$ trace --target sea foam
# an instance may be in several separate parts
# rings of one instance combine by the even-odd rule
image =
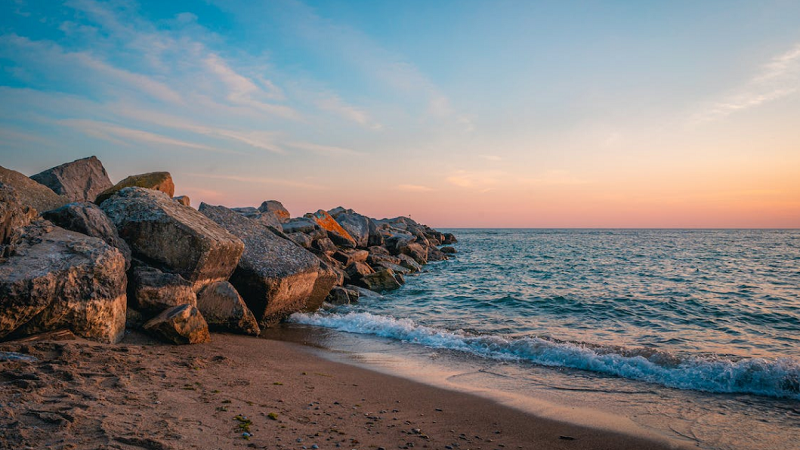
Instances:
[[[667,357],[662,353],[627,351],[618,348],[598,347],[566,342],[557,342],[536,337],[517,338],[513,339],[490,335],[474,336],[459,330],[452,331],[420,325],[410,319],[402,319],[363,312],[351,312],[346,314],[332,313],[294,314],[289,320],[294,323],[324,327],[346,332],[377,336],[439,349],[451,349],[490,359],[512,361],[525,361],[545,366],[579,369],[654,383],[669,387],[719,393],[751,394],[781,398],[800,399],[800,363],[790,358],[769,359],[755,358],[732,360],[721,357]]]

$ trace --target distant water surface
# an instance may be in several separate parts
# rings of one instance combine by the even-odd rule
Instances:
[[[384,298],[317,314],[293,316],[294,322],[464,352],[487,360],[514,361],[549,367],[563,367],[659,384],[668,387],[719,393],[739,393],[800,401],[800,230],[586,230],[456,229],[458,255],[450,261],[427,265],[427,272]]]

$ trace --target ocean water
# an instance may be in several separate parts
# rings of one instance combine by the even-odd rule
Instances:
[[[662,414],[679,421],[698,414],[708,421],[708,414],[758,416],[763,433],[772,434],[772,446],[791,448],[800,422],[800,230],[576,230],[462,229],[453,231],[459,240],[455,259],[427,265],[425,273],[412,277],[401,290],[356,304],[311,314],[294,315],[292,322],[380,340],[383,345],[418,349],[447,351],[449,355],[463,355],[463,361],[520,382],[509,388],[517,391],[527,381],[558,373],[557,389],[639,390],[644,389],[663,399],[667,394],[675,406]],[[695,416],[688,436],[673,422],[666,427],[685,438],[715,448],[759,448],[759,435],[733,441],[700,439],[696,434],[709,431]],[[686,403],[696,402],[697,408],[684,409]]]

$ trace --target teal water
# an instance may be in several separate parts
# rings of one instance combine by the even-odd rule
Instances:
[[[488,360],[579,370],[597,374],[654,383],[665,387],[716,393],[732,393],[800,401],[800,230],[581,230],[453,229],[459,240],[455,259],[427,265],[426,272],[410,279],[402,289],[378,298],[316,314],[294,316],[292,321],[433,348],[453,350]]]

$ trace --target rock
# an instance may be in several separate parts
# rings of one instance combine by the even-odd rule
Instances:
[[[189,197],[185,195],[174,197],[173,196],[173,200],[184,206],[191,206],[191,201]]]
[[[356,248],[356,242],[352,236],[336,222],[337,221],[324,210],[319,210],[315,213],[310,213],[303,216],[310,219],[327,232],[329,238],[338,246],[346,248]]]
[[[115,185],[105,190],[99,194],[94,201],[96,204],[101,205],[104,201],[124,188],[133,187],[144,188],[162,192],[171,198],[174,196],[174,184],[170,173],[166,172],[153,172],[149,173],[129,176],[124,179]]]
[[[294,242],[304,248],[311,248],[313,243],[312,238],[306,234],[299,232],[294,233],[288,233],[287,236]]]
[[[327,237],[327,232],[320,227],[316,222],[308,218],[294,218],[282,224],[282,231],[288,235],[295,233],[303,233],[309,236],[313,240],[325,237]]]
[[[313,240],[312,247],[320,252],[327,254],[332,254],[336,253],[338,249],[336,246],[329,238],[325,237],[314,241]]]
[[[362,215],[350,212],[342,212],[336,216],[335,220],[355,241],[357,247],[366,248],[369,244],[370,229],[369,224],[369,219]]]
[[[444,233],[443,236],[443,240],[442,238],[441,243],[446,245],[450,244],[454,244],[458,242],[455,236],[451,233]]]
[[[22,229],[14,244],[14,251],[0,267],[0,338],[12,334],[22,336],[65,328],[84,338],[109,343],[120,341],[124,332],[126,309],[126,287],[125,260],[120,251],[99,239],[59,228],[46,221],[37,221]]]
[[[372,255],[381,255],[390,256],[391,254],[387,248],[380,246],[371,246],[368,248],[368,252]]]
[[[431,262],[447,260],[448,258],[446,254],[435,247],[429,247],[427,250],[427,256],[428,262]]]
[[[276,213],[270,212],[263,212],[256,208],[252,207],[239,207],[230,209],[248,218],[253,219],[282,232],[282,221]]]
[[[304,310],[306,312],[312,312],[318,310],[322,305],[334,286],[341,283],[343,278],[337,270],[324,262],[320,262],[317,279],[315,281],[311,294]]]
[[[401,254],[407,255],[411,257],[420,264],[426,264],[428,261],[428,248],[424,247],[420,244],[415,242],[410,242],[403,246],[399,249]]]
[[[143,324],[148,320],[145,315],[128,305],[126,312],[125,328],[132,329],[137,329],[141,328]]]
[[[408,268],[398,264],[394,264],[388,261],[379,261],[378,263],[372,266],[375,270],[380,270],[380,268],[390,269],[397,274],[406,275],[412,273],[412,270]]]
[[[359,286],[351,285],[345,285],[344,288],[358,292],[359,296],[359,300],[363,299],[378,300],[383,300],[385,297],[379,293]]]
[[[379,230],[384,237],[384,245],[392,255],[396,255],[402,253],[402,249],[416,240],[416,237],[409,232],[393,228]]]
[[[232,284],[226,281],[218,281],[206,286],[197,293],[197,307],[212,330],[224,330],[256,336],[260,334],[260,329],[254,316]]]
[[[345,269],[346,276],[352,281],[356,281],[368,275],[375,273],[372,267],[362,262],[351,262]]]
[[[370,254],[367,250],[361,250],[343,249],[334,253],[333,254],[333,258],[341,262],[345,266],[349,265],[354,262],[366,262],[368,257]]]
[[[166,273],[154,268],[137,263],[130,272],[129,289],[129,299],[132,305],[139,311],[147,315],[152,316],[172,307],[187,304],[197,306],[197,298],[191,283],[178,274]]]
[[[0,247],[10,244],[13,235],[15,231],[30,224],[31,221],[35,219],[37,214],[35,210],[21,203],[15,189],[13,187],[0,183]],[[0,251],[0,256],[2,256],[3,251]]]
[[[113,186],[103,165],[95,156],[91,156],[60,165],[31,176],[32,179],[48,187],[57,194],[64,196],[72,202],[93,202],[97,195]]]
[[[456,253],[456,249],[454,247],[448,246],[444,246],[439,249],[442,253],[449,254],[454,254]]]
[[[230,280],[254,314],[260,325],[267,326],[274,324],[291,314],[306,308],[312,295],[321,262],[311,253],[292,242],[277,236],[260,223],[242,216],[225,207],[209,205],[202,203],[199,211],[244,241],[245,249],[237,267]]]
[[[400,260],[399,264],[404,267],[414,272],[418,272],[422,270],[422,266],[418,263],[413,258],[409,256],[404,254],[399,254],[398,259]]]
[[[388,228],[388,225],[381,225],[373,220],[369,220],[369,229],[368,246],[383,246],[385,243],[383,235],[381,232],[384,228]]]
[[[270,213],[276,216],[281,223],[286,222],[290,219],[290,214],[288,210],[283,206],[281,202],[274,200],[267,200],[269,201],[264,201],[258,209],[260,211],[263,213]]]
[[[366,275],[356,281],[356,284],[376,292],[383,292],[400,288],[401,284],[396,277],[394,272],[390,269],[382,269],[372,274]]]
[[[341,206],[328,210],[328,212],[335,220],[340,214],[351,213],[355,213],[355,211],[351,209],[347,209]]]
[[[207,343],[211,340],[207,323],[198,309],[194,306],[187,304],[183,304],[163,311],[157,316],[147,322],[143,325],[143,329],[164,340],[176,344],[190,344]]]
[[[104,212],[94,203],[83,202],[81,203],[71,203],[56,209],[44,212],[42,216],[46,219],[63,228],[90,236],[100,238],[108,244],[120,250],[126,260],[128,268],[132,257],[131,249],[119,235],[115,226]]]
[[[18,172],[0,166],[0,182],[15,189],[19,203],[23,206],[30,207],[39,212],[54,209],[69,203],[69,199],[63,196],[57,194],[47,187]]]
[[[359,291],[338,286],[333,288],[326,299],[328,303],[339,306],[340,305],[348,305],[353,303],[357,303],[359,298]]]
[[[375,266],[383,262],[386,262],[391,264],[400,265],[402,261],[399,256],[395,256],[380,254],[370,253],[366,261],[370,266]]]
[[[170,197],[161,192],[143,188],[132,187],[123,189],[103,203],[101,207],[118,229],[120,236],[129,244],[135,257],[142,259],[149,264],[165,271],[179,274],[192,283],[195,291],[212,282],[226,280],[231,276],[244,249],[244,244],[237,238],[196,210],[173,201]]]

